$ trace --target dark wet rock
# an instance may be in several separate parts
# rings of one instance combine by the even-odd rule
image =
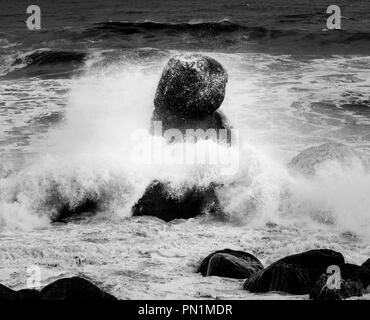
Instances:
[[[351,279],[347,280],[343,279],[341,283],[341,287],[338,289],[328,289],[327,283],[329,275],[323,274],[316,282],[311,290],[309,298],[313,300],[340,300],[345,299],[356,296],[362,296],[363,287],[361,282],[352,280]]]
[[[221,64],[214,59],[200,54],[180,54],[171,58],[165,67],[159,82],[154,102],[155,109],[159,115],[166,116],[170,115],[182,117],[188,119],[200,119],[215,112],[220,106],[224,100],[226,84],[228,80],[228,76]]]
[[[251,276],[244,284],[244,289],[257,293],[263,293],[271,291],[279,291],[294,294],[305,294],[309,293],[313,285],[320,276],[322,274],[326,272],[328,266],[335,265],[339,265],[344,263],[344,258],[341,253],[326,249],[320,249],[316,250],[312,250],[283,258],[272,264],[265,269]]]
[[[1,284],[0,285],[0,301],[5,300],[17,300],[18,296],[17,292]]]
[[[52,222],[67,222],[72,219],[83,218],[89,215],[96,213],[99,209],[99,199],[92,199],[86,198],[76,205],[71,205],[66,203],[60,202],[55,208],[55,214],[51,217]]]
[[[18,291],[18,299],[21,300],[35,301],[40,299],[40,291],[33,289],[22,289]]]
[[[180,130],[184,136],[187,129],[196,130],[202,129],[209,136],[215,136],[210,130],[215,130],[223,137],[217,137],[218,141],[231,143],[231,128],[222,112],[216,111],[221,105],[224,99],[226,86],[228,79],[227,73],[220,63],[212,58],[198,54],[181,54],[171,58],[164,69],[162,76],[159,82],[154,101],[154,109],[151,121],[151,133],[155,135],[162,135],[162,132],[158,132],[158,127],[155,123],[161,122],[161,131],[172,129]],[[209,137],[199,137],[199,139],[209,139]],[[170,143],[173,140],[168,139]],[[194,142],[199,141],[196,138]]]
[[[257,258],[250,254],[242,251],[237,251],[229,249],[222,250],[216,251],[207,256],[202,262],[199,268],[199,272],[204,276],[215,276],[239,279],[244,279],[248,278],[255,273],[263,269],[263,265]]]
[[[366,260],[362,265],[362,267],[366,268],[366,269],[370,270],[370,258]]]
[[[103,291],[96,286],[90,282],[82,278],[78,277],[68,278],[60,279],[48,285],[41,290],[41,300],[116,300],[116,298],[109,294]]]
[[[370,271],[365,268],[351,264],[342,264],[338,266],[340,273],[328,274],[326,273],[322,274],[313,286],[310,292],[310,299],[317,300],[340,300],[356,296],[362,296],[363,293],[370,284]]]
[[[367,164],[365,160],[359,152],[352,148],[346,145],[339,143],[335,143],[332,142],[309,148],[301,152],[296,156],[292,159],[288,166],[295,171],[305,175],[314,175],[316,171],[319,166],[327,161],[336,161],[341,165],[345,167],[351,167],[356,162],[360,164],[366,168]]]
[[[185,187],[181,190],[174,190],[169,182],[161,182],[156,180],[149,185],[143,195],[133,207],[132,212],[132,216],[155,216],[167,222],[176,219],[187,219],[195,217],[204,213],[208,212],[214,215],[221,214],[220,212],[219,203],[215,192],[215,188],[212,184],[207,188],[202,188],[197,186],[189,187]]]
[[[356,265],[352,264],[342,264],[344,265],[340,265],[341,273],[342,278],[345,279],[359,280],[362,284],[364,289],[368,288],[370,284],[370,270],[361,266]]]

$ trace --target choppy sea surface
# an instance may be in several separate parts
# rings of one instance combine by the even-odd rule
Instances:
[[[29,268],[35,265],[41,268],[42,286],[64,276],[83,275],[119,298],[138,299],[306,299],[308,296],[294,296],[275,293],[255,295],[242,290],[243,281],[201,276],[196,270],[202,258],[214,250],[229,248],[248,251],[260,259],[265,266],[287,255],[315,248],[330,248],[343,253],[347,262],[361,264],[370,257],[370,174],[355,165],[344,168],[334,163],[324,167],[313,177],[295,176],[286,168],[289,161],[302,150],[330,141],[345,143],[370,158],[370,32],[370,6],[367,0],[337,1],[343,14],[341,31],[325,31],[328,1],[168,1],[107,1],[38,1],[42,14],[42,30],[30,32],[25,25],[27,1],[0,1],[0,283],[16,289],[26,288]],[[155,90],[163,68],[170,56],[183,52],[200,52],[218,60],[228,72],[229,78],[222,110],[239,133],[239,169],[232,175],[221,175],[212,166],[196,165],[174,167],[133,163],[130,153],[137,142],[131,137],[135,130],[149,128]],[[227,216],[222,220],[207,216],[167,223],[151,217],[130,217],[130,209],[153,179],[167,179],[177,186],[222,182],[224,186],[220,199]],[[85,215],[66,224],[51,223],[50,219],[61,203],[74,208],[86,199],[98,200],[104,209],[96,215]]]

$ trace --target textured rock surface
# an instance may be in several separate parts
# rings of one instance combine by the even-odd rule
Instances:
[[[223,250],[215,251],[206,257],[202,262],[199,268],[199,272],[204,276],[215,276],[239,279],[244,279],[248,278],[253,274],[263,269],[263,265],[257,258],[250,254],[242,251],[237,251],[229,249],[225,249]]]
[[[283,258],[274,263],[265,269],[251,276],[244,284],[243,288],[252,292],[261,293],[272,291],[279,291],[294,294],[306,294],[310,292],[311,288],[321,274],[325,273],[328,266],[343,264],[344,260],[343,256],[339,253],[328,249],[321,249],[317,250],[312,250]]]
[[[228,78],[226,71],[219,62],[212,58],[198,54],[181,54],[171,58],[165,67],[158,85],[154,101],[155,109],[158,113],[164,116],[172,115],[188,119],[199,119],[211,114],[219,108],[224,99],[225,93],[225,89]]]

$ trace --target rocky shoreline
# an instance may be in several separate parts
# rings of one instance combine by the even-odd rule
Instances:
[[[316,300],[340,300],[352,297],[359,297],[370,292],[370,279],[369,258],[360,266],[346,263],[342,254],[328,249],[316,249],[285,257],[264,268],[261,262],[255,257],[247,252],[224,249],[213,252],[204,259],[199,266],[198,270],[204,277],[221,277],[245,280],[242,288],[252,293],[266,293],[270,292],[295,295],[309,295],[309,299]],[[112,295],[102,290],[91,282],[81,277],[61,278],[39,290],[28,288],[16,291],[0,284],[0,300],[32,301],[37,300],[87,300],[112,301],[118,299]],[[336,271],[331,274],[331,270]]]

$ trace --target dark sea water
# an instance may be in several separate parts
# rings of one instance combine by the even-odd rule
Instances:
[[[328,142],[345,143],[370,158],[370,4],[368,0],[344,1],[306,0],[152,1],[83,1],[0,1],[0,282],[14,288],[25,288],[28,267],[36,265],[42,269],[42,285],[59,277],[80,274],[94,281],[120,298],[169,298],[306,299],[306,296],[254,295],[241,290],[241,281],[216,278],[203,278],[195,272],[200,260],[211,251],[228,247],[253,253],[266,265],[286,255],[314,248],[331,248],[344,254],[348,262],[361,263],[370,256],[370,174],[355,163],[345,169],[335,162],[323,166],[315,177],[294,176],[287,168],[287,163],[302,150]],[[177,168],[143,166],[130,160],[129,154],[135,146],[130,138],[137,129],[148,128],[155,91],[163,68],[170,56],[185,52],[199,52],[217,59],[227,70],[229,78],[222,110],[239,132],[239,167],[234,176],[220,176],[211,168],[200,166]],[[207,216],[168,224],[152,218],[131,218],[130,209],[153,179],[165,179],[178,186],[220,182],[225,185],[220,200],[228,217],[225,221],[216,221]],[[50,218],[60,204],[76,207],[87,199],[93,199],[104,204],[104,209],[95,216],[60,225],[50,224]],[[326,31],[327,6],[337,4],[342,10],[342,30]],[[41,31],[29,31],[26,27],[26,7],[37,3],[41,9]]]
[[[324,0],[305,1],[301,0],[286,1],[282,0],[258,1],[223,0],[209,1],[177,1],[167,0],[149,1],[145,0],[125,1],[52,1],[40,0],[38,4],[42,10],[42,32],[31,33],[25,28],[26,8],[32,1],[4,1],[0,2],[1,16],[1,34],[3,42],[18,43],[17,49],[27,49],[43,47],[50,48],[84,49],[91,48],[130,48],[153,47],[162,49],[210,50],[225,52],[251,52],[310,53],[320,54],[331,53],[367,53],[370,39],[369,27],[370,23],[369,3],[365,0],[347,1],[341,0],[334,3],[340,6],[343,18],[341,32],[324,32],[328,15],[325,10],[333,2]]]

